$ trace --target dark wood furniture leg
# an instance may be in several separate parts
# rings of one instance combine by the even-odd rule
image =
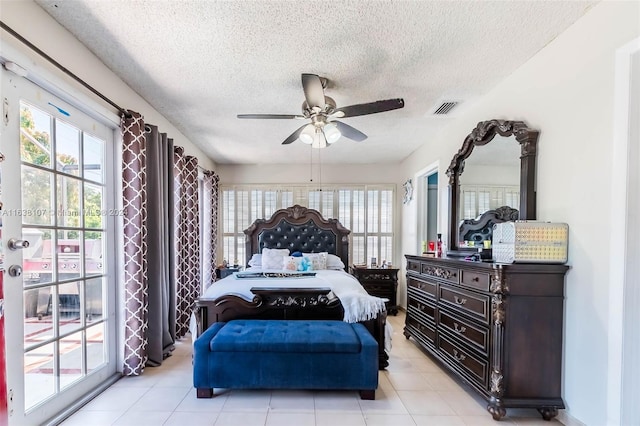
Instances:
[[[538,408],[539,413],[541,414],[544,420],[549,421],[555,417],[556,417],[558,413],[558,409],[554,407],[545,407],[543,408]]]
[[[500,401],[496,401],[496,400],[492,398],[487,407],[487,411],[491,414],[494,420],[498,421],[502,419],[506,414],[506,410],[505,408]]]
[[[361,399],[366,400],[375,400],[375,390],[361,390],[359,391],[360,397]]]
[[[212,398],[214,394],[213,389],[211,388],[197,388],[197,398]]]

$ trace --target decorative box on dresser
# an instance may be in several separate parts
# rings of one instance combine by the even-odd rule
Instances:
[[[445,367],[467,382],[488,401],[488,410],[497,421],[506,415],[506,408],[513,407],[537,408],[545,420],[553,418],[564,405],[561,395],[564,279],[568,266],[556,264],[498,264],[490,262],[474,262],[453,258],[434,258],[407,255],[407,312],[404,333],[407,338],[413,337],[419,345],[440,361]]]
[[[390,299],[386,304],[387,312],[393,315],[398,315],[397,298],[398,274],[399,269],[395,268],[369,268],[365,266],[353,265],[350,268],[350,273],[355,276],[368,293],[374,296]]]

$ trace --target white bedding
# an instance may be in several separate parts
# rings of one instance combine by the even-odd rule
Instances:
[[[201,298],[206,299],[215,299],[224,295],[236,295],[248,301],[252,300],[255,295],[249,290],[253,287],[309,288],[314,287],[328,287],[335,296],[339,298],[344,309],[344,322],[357,322],[375,318],[381,312],[385,310],[385,299],[369,295],[356,278],[344,271],[330,270],[315,270],[316,275],[312,277],[276,278],[238,278],[237,274],[256,273],[276,273],[281,274],[285,271],[254,268],[250,268],[243,272],[237,272],[214,283],[205,291]],[[385,332],[385,349],[390,351],[391,327],[387,321]],[[192,330],[192,337],[196,336],[195,330]]]
[[[221,296],[231,294],[239,296],[248,301],[252,301],[254,294],[249,290],[253,287],[307,288],[316,287],[326,287],[331,289],[333,294],[339,298],[344,308],[344,321],[352,323],[372,319],[385,310],[384,299],[369,295],[356,278],[344,271],[328,270],[312,271],[317,275],[310,277],[282,278],[238,278],[243,275],[266,272],[287,275],[283,270],[266,270],[251,268],[246,271],[235,273],[215,283],[208,288],[202,298],[215,299]]]

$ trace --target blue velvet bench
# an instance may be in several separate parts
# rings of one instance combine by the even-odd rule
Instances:
[[[215,323],[196,339],[194,346],[194,383],[198,398],[210,398],[214,395],[213,388],[242,389],[294,389],[359,390],[362,399],[375,399],[375,390],[378,384],[378,344],[363,324],[329,320],[234,320]]]

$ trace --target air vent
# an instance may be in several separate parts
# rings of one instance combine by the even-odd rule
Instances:
[[[459,103],[458,101],[442,101],[433,108],[432,116],[433,115],[445,115],[451,112]]]

